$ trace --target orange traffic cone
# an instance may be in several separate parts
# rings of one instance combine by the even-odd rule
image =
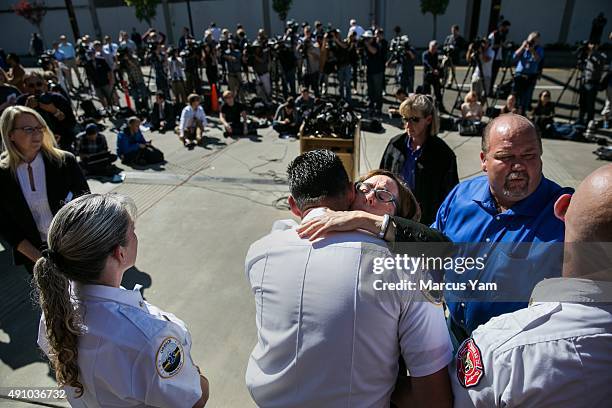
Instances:
[[[211,110],[214,112],[219,112],[219,105],[217,92],[216,85],[212,83],[211,90]]]

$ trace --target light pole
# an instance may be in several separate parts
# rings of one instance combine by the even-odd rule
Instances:
[[[80,38],[80,33],[73,5],[72,0],[65,0],[66,8],[68,13],[69,19],[73,33],[75,43],[77,39]]]
[[[195,36],[195,34],[193,26],[192,14],[191,9],[190,0],[186,0],[187,6],[188,16],[189,20],[190,30],[192,35]]]

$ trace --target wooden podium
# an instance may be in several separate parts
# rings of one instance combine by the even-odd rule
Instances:
[[[318,137],[305,135],[300,131],[300,154],[309,151],[319,149],[325,149],[330,150],[337,154],[341,160],[348,174],[349,178],[353,181],[359,178],[360,156],[360,138],[361,134],[360,127],[360,120],[355,127],[354,135],[352,139],[336,137]]]

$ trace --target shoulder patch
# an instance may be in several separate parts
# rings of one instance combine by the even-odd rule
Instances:
[[[156,367],[158,375],[163,378],[169,378],[174,376],[179,373],[183,366],[184,362],[184,355],[183,348],[179,340],[173,337],[165,337],[162,341],[156,355]]]
[[[468,338],[462,343],[456,356],[457,376],[460,383],[464,388],[476,387],[484,375],[484,367],[480,350],[472,338]]]

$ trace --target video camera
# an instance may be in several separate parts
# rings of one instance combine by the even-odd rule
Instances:
[[[408,50],[410,49],[411,45],[409,37],[407,35],[403,35],[398,37],[394,37],[391,41],[390,45],[390,49],[395,59],[399,59],[403,57]]]

